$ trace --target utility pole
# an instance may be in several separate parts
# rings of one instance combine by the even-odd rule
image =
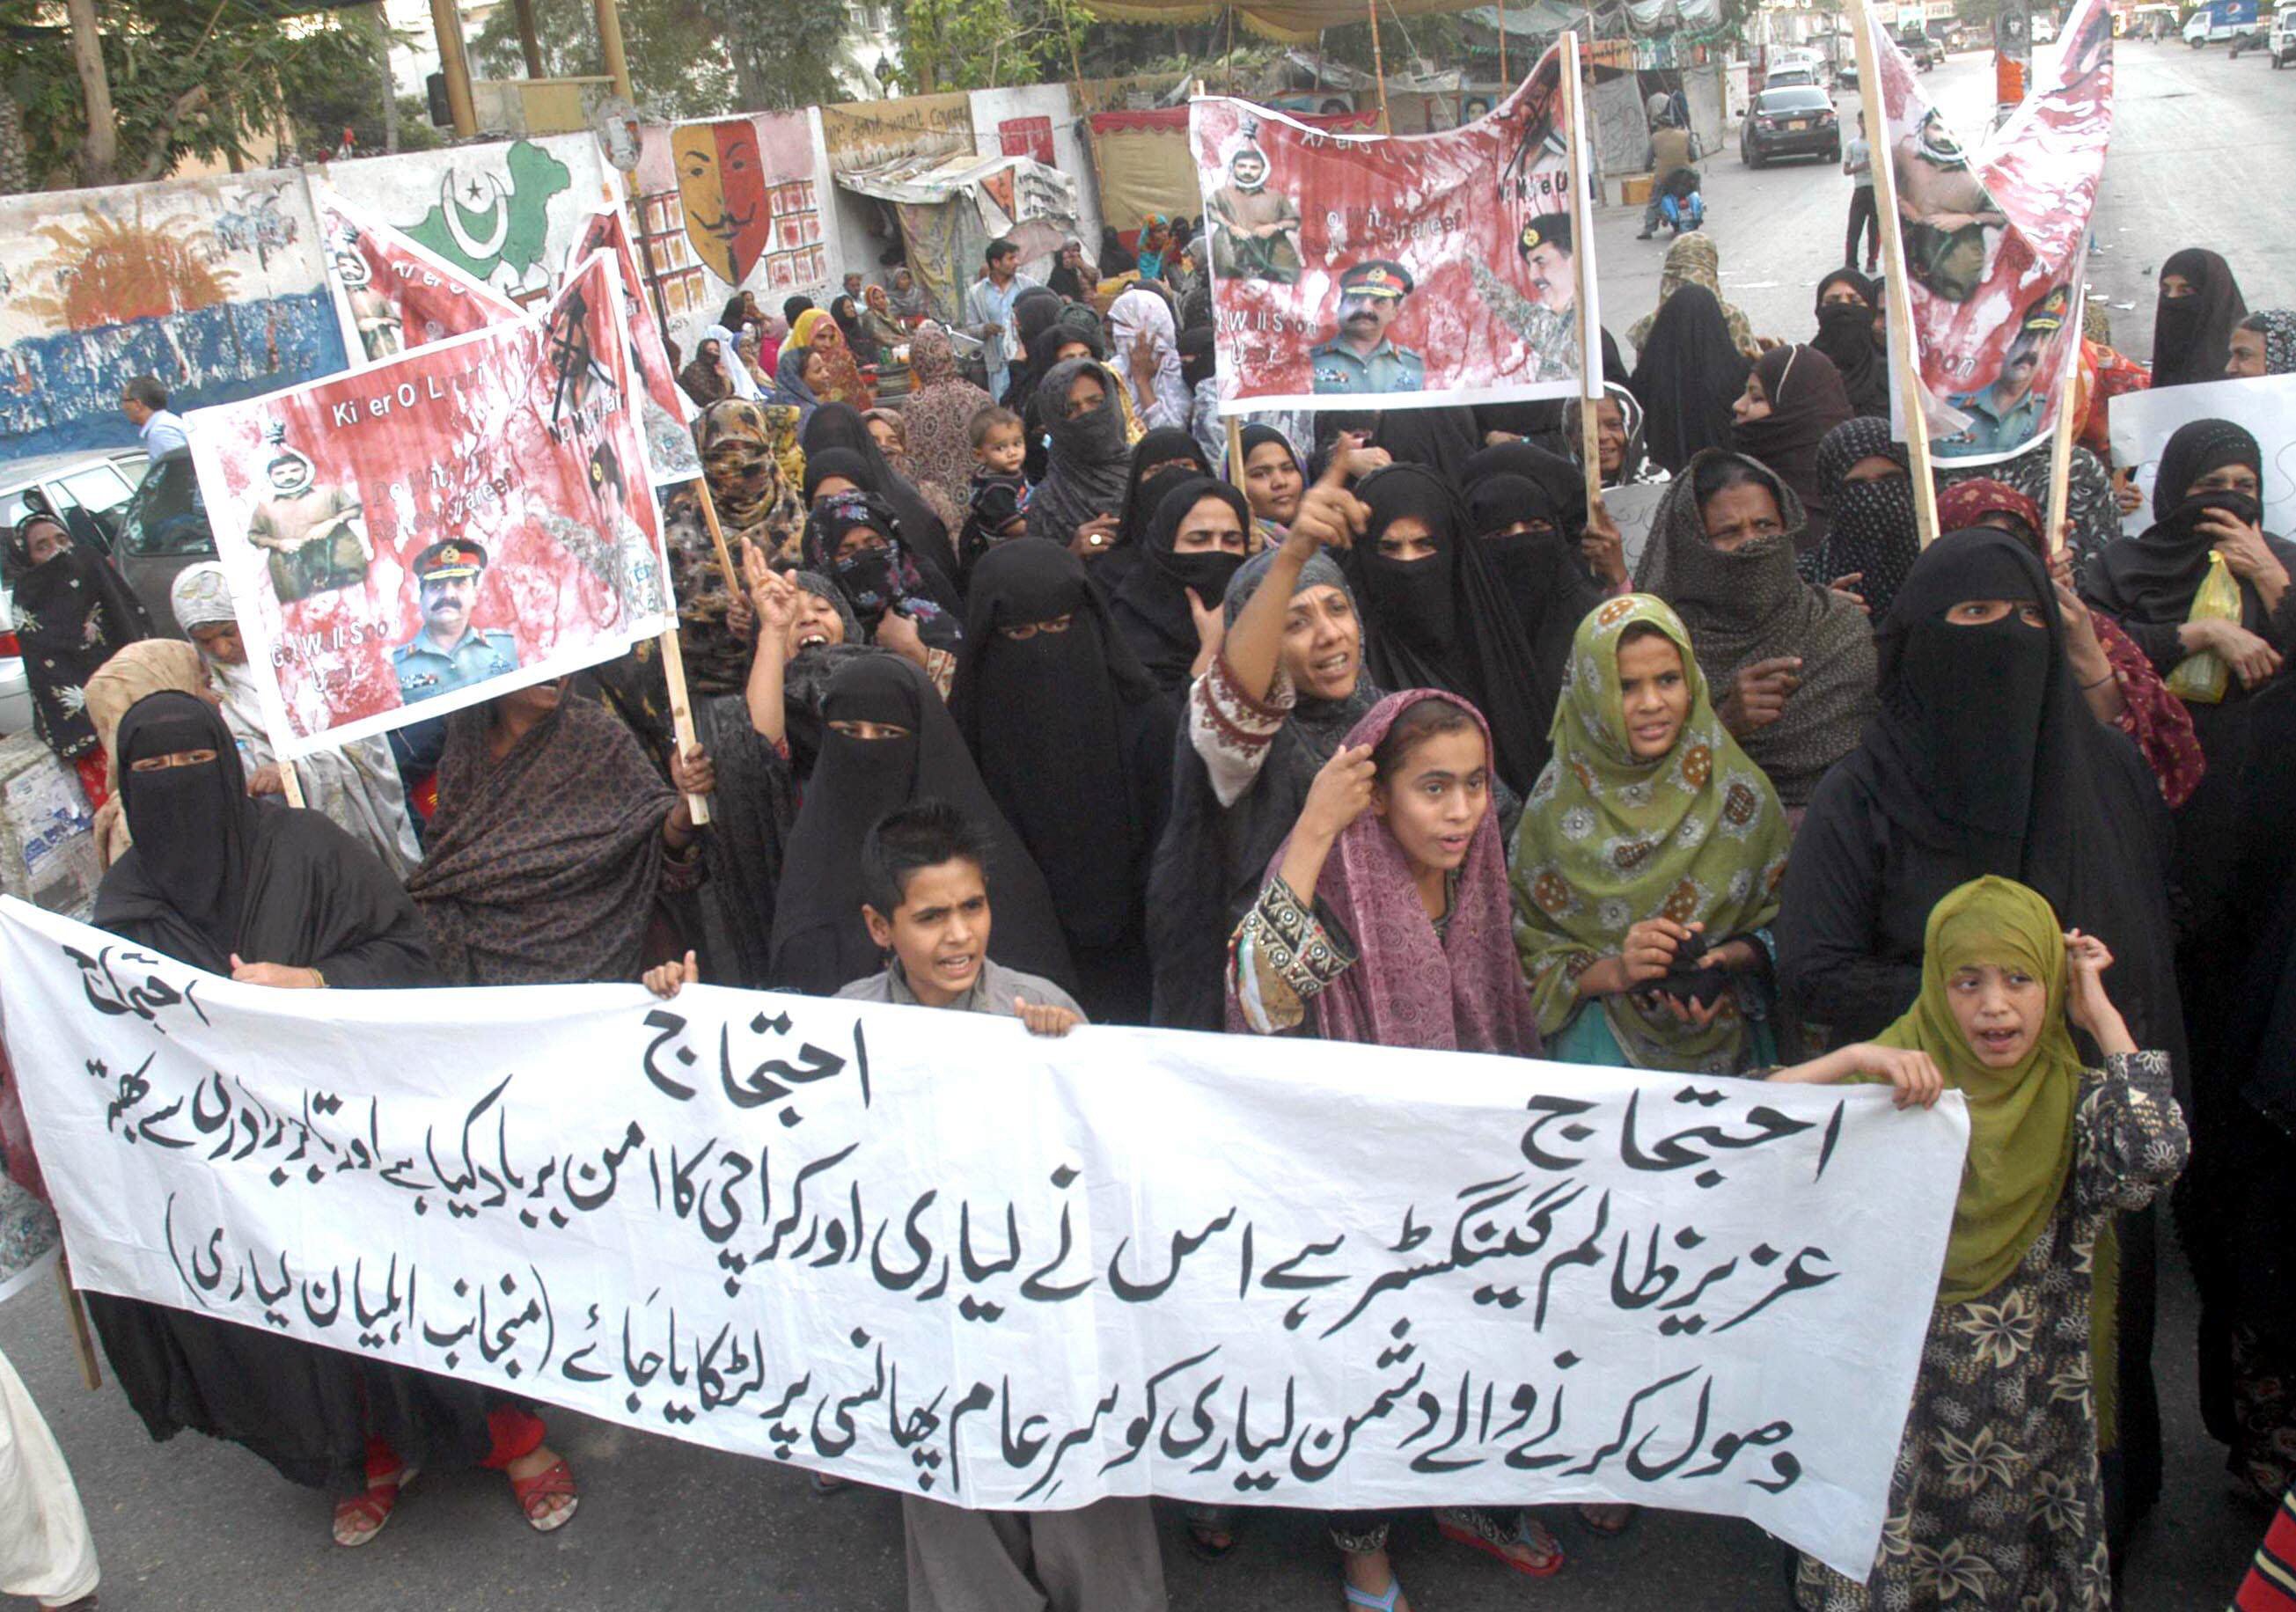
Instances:
[[[118,158],[117,131],[94,0],[67,0],[72,53],[82,89],[86,125],[86,141],[81,162],[83,182],[91,185],[111,183]]]

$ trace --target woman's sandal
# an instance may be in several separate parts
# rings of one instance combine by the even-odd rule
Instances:
[[[1501,1533],[1487,1513],[1476,1512],[1473,1526],[1439,1517],[1439,1531],[1444,1538],[1490,1555],[1513,1570],[1535,1578],[1546,1578],[1560,1571],[1565,1563],[1564,1553],[1552,1532],[1527,1513],[1521,1514],[1513,1534]],[[1521,1544],[1533,1553],[1529,1561],[1510,1553],[1508,1544]]]
[[[510,1485],[529,1525],[537,1532],[552,1532],[572,1519],[578,1504],[578,1493],[568,1462],[562,1458],[548,1469],[528,1478],[510,1477]],[[547,1509],[547,1502],[563,1497],[569,1503],[554,1510]]]
[[[1225,1525],[1208,1524],[1188,1519],[1185,1525],[1190,1548],[1198,1558],[1209,1563],[1217,1563],[1224,1560],[1234,1552],[1237,1542],[1232,1528]]]
[[[1369,1612],[1395,1612],[1403,1592],[1399,1578],[1391,1575],[1390,1588],[1382,1594],[1374,1594],[1343,1581],[1344,1604],[1351,1608],[1365,1608]]]
[[[1615,1503],[1581,1504],[1578,1509],[1579,1524],[1591,1534],[1606,1538],[1617,1538],[1629,1532],[1639,1519],[1642,1509],[1635,1504]],[[1617,1513],[1616,1521],[1597,1521],[1598,1514],[1607,1516]]]
[[[336,1502],[332,1523],[334,1542],[342,1548],[357,1548],[369,1542],[378,1535],[392,1514],[404,1490],[417,1475],[416,1469],[404,1466],[380,1484],[371,1480],[368,1488],[360,1494]],[[356,1519],[367,1525],[360,1531],[347,1537],[343,1524]]]

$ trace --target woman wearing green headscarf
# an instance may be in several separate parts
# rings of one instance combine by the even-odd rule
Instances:
[[[1972,1133],[1935,1306],[1895,1474],[1881,1548],[1868,1580],[1857,1584],[1804,1556],[1796,1567],[1795,1599],[1802,1612],[1842,1612],[1948,1604],[2105,1612],[2112,1604],[2091,1366],[2091,1256],[2115,1211],[2141,1209],[2183,1169],[2188,1144],[2164,1052],[2138,1050],[2102,983],[2112,956],[2099,938],[2061,930],[2050,904],[2028,887],[1991,875],[1963,885],[1939,901],[1927,920],[1921,993],[1913,1008],[1878,1037],[1771,1076],[1780,1081],[1890,1080],[1901,1103],[1934,1101],[1941,1087],[1963,1093]],[[2083,1068],[2067,1020],[2100,1048],[2103,1068]]]
[[[1513,855],[1516,942],[1548,1057],[1563,1061],[1715,1074],[1742,1074],[1775,1059],[1767,1025],[1770,954],[1766,929],[1776,912],[1790,833],[1775,790],[1729,735],[1715,713],[1685,626],[1669,606],[1650,594],[1630,594],[1602,603],[1578,626],[1551,729],[1552,757],[1530,791]]]

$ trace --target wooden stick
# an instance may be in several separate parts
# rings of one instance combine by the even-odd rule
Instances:
[[[60,1248],[54,1267],[75,1353],[86,1387],[91,1391],[101,1389],[102,1383],[100,1364],[82,1304],[70,1279],[67,1253]]]
[[[1890,360],[1906,433],[1920,546],[1926,547],[1939,536],[1937,498],[1919,372],[1919,341],[1914,324],[1903,235],[1876,55],[1865,0],[1849,0],[1867,140],[1874,158],[1872,167],[1884,261],[1890,330]]]
[[[277,763],[280,769],[283,791],[287,803],[291,807],[301,809],[306,804],[296,769],[293,762],[283,759]]]
[[[1595,404],[1603,394],[1599,350],[1590,356],[1587,313],[1590,298],[1593,255],[1582,179],[1586,167],[1581,148],[1584,131],[1580,119],[1579,53],[1578,34],[1572,29],[1562,34],[1563,49],[1560,86],[1563,125],[1570,154],[1567,173],[1567,197],[1571,225],[1574,273],[1578,284],[1572,302],[1580,371],[1580,433],[1586,495],[1590,512],[1601,503],[1601,470],[1599,454],[1599,421]]]
[[[698,745],[697,731],[693,718],[677,630],[674,626],[658,639],[670,701],[675,737],[680,753]],[[685,797],[692,822],[698,828],[710,822],[708,798],[688,794]]]
[[[1507,40],[1505,0],[1497,0],[1499,71],[1499,78],[1502,86],[1511,86],[1507,67]]]
[[[1244,491],[1246,479],[1241,434],[1241,418],[1231,414],[1226,421],[1226,432],[1227,473],[1229,481],[1240,491]]]
[[[2053,431],[2051,467],[2046,506],[2047,528],[2043,544],[2051,556],[2060,552],[2068,508],[2070,455],[2074,441],[2081,355],[2080,331],[2086,297],[2086,285],[2077,289],[2070,306],[2069,329],[2072,336],[2059,395],[2058,411]]]
[[[694,484],[700,495],[701,505],[727,589],[734,599],[740,600],[744,594],[743,582],[732,557],[706,479],[696,479]]]
[[[1372,42],[1374,49],[1375,78],[1381,131],[1384,135],[1392,134],[1384,80],[1383,55],[1377,14],[1378,0],[1367,0]]]

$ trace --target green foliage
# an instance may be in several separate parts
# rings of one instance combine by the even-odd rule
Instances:
[[[159,177],[185,157],[247,160],[255,134],[277,127],[283,117],[298,119],[299,143],[308,153],[332,147],[346,123],[363,133],[362,114],[342,115],[356,101],[370,111],[379,147],[382,47],[364,12],[283,18],[250,0],[97,0],[98,20],[119,143],[116,180]],[[86,117],[59,10],[38,0],[0,0],[0,35],[12,40],[6,87],[21,110],[34,184],[90,183],[103,177],[79,173]]]
[[[736,78],[735,105],[745,110],[795,109],[852,99],[856,90],[840,80],[836,65],[837,46],[847,30],[848,20],[843,0],[696,0],[710,34],[731,58]]]
[[[734,109],[734,72],[726,55],[709,46],[718,27],[700,0],[621,0],[619,14],[626,53],[638,102],[647,113],[672,119],[714,116]],[[554,77],[598,75],[605,71],[590,0],[533,0],[537,33],[545,74]],[[496,6],[471,44],[476,74],[486,78],[521,78],[527,74],[517,32],[515,7],[506,2]]]

